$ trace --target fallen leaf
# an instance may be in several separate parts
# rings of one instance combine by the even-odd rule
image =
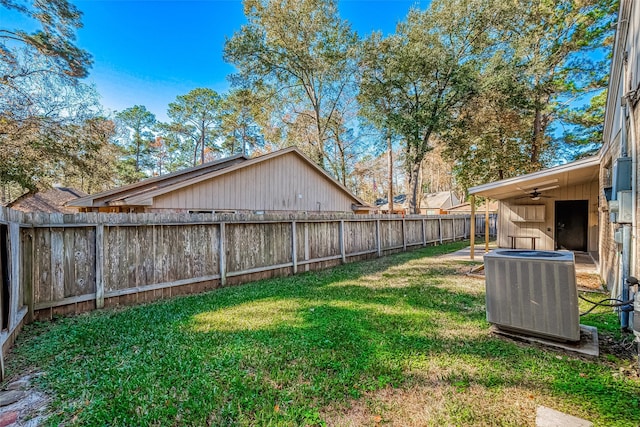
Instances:
[[[280,412],[280,408],[278,404],[277,403],[274,407],[274,411],[277,413]]]

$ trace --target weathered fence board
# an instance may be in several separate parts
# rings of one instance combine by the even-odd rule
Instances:
[[[51,234],[49,229],[34,229],[34,239],[35,251],[33,263],[34,263],[34,276],[35,281],[34,288],[34,300],[36,303],[52,301],[53,299],[51,271]]]
[[[292,258],[291,235],[291,223],[269,223],[267,224],[228,224],[226,229],[227,257],[227,269],[229,273],[283,264],[290,262]]]
[[[380,231],[381,235],[381,244],[382,250],[402,248],[404,239],[403,232],[403,226],[401,218],[400,220],[391,220],[381,221],[381,227]]]
[[[344,235],[345,243],[344,245],[346,254],[357,254],[370,251],[376,252],[376,223],[374,219],[370,221],[352,222],[345,222],[345,228]]]
[[[406,246],[418,245],[422,245],[423,241],[422,232],[422,222],[421,218],[416,220],[406,220],[405,222]]]
[[[307,237],[309,252],[309,259],[320,259],[333,256],[340,256],[339,225],[339,221],[331,221],[329,222],[313,222],[308,224],[308,230]]]

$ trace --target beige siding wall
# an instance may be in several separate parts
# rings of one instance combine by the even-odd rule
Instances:
[[[518,236],[525,237],[516,239],[516,248],[531,248],[531,239],[526,237],[536,237],[536,249],[555,250],[555,226],[554,222],[555,212],[555,201],[572,200],[587,200],[589,213],[588,224],[588,250],[594,252],[598,250],[598,199],[599,181],[560,188],[550,191],[545,191],[544,195],[551,198],[542,198],[536,202],[527,198],[523,199],[512,198],[504,200],[499,203],[498,218],[498,246],[507,248],[511,246],[511,236]],[[517,222],[512,220],[517,205],[544,205],[545,218],[544,222]]]
[[[623,118],[622,100],[624,95],[640,87],[640,13],[638,1],[622,0],[623,10],[630,10],[628,18],[624,15],[619,22],[628,26],[626,32],[617,34],[618,40],[615,48],[609,86],[609,96],[606,111],[600,177],[600,187],[611,186],[611,182],[607,179],[606,172],[608,167],[612,167],[616,159],[622,155],[621,146],[624,140],[628,141],[627,155],[632,156],[633,152],[632,144],[636,145],[636,175],[639,163],[637,158],[640,154],[637,141],[632,141],[630,127],[635,128],[635,135],[639,135],[640,126],[638,126],[640,111],[637,106],[633,110],[635,122],[632,121],[628,111],[627,116]],[[610,222],[609,211],[601,192],[600,225],[600,269],[601,275],[608,284],[616,283],[618,279],[618,266],[620,262],[620,246],[614,242],[613,236],[615,231],[619,226]],[[634,247],[631,264],[631,275],[638,275],[640,271],[640,249],[637,228],[640,215],[636,215],[635,234],[632,238]],[[626,128],[623,132],[622,121],[626,122]],[[625,52],[628,60],[625,66],[624,61]],[[636,194],[640,193],[639,188],[635,187]]]
[[[614,241],[614,233],[618,226],[610,221],[610,214],[604,193],[604,187],[610,187],[612,183],[611,180],[612,168],[615,161],[620,155],[620,137],[619,132],[615,139],[609,142],[607,149],[603,153],[600,168],[600,210],[599,214],[600,222],[599,256],[600,268],[600,273],[604,281],[609,284],[615,283],[617,279],[618,251],[618,246]]]
[[[155,198],[153,208],[160,209],[203,210],[238,210],[338,212],[352,212],[351,206],[355,201],[326,178],[305,163],[293,152],[187,187]]]

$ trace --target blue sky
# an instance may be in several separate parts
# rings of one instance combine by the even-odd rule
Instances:
[[[233,67],[222,60],[222,52],[226,37],[231,37],[245,22],[241,0],[174,1],[76,0],[75,4],[82,10],[84,27],[78,33],[78,45],[93,54],[94,64],[87,82],[94,83],[101,96],[101,102],[108,111],[121,110],[137,104],[144,105],[161,120],[166,120],[167,104],[196,87],[208,87],[222,93],[228,89],[227,75],[233,72]],[[411,6],[425,7],[428,1],[400,0],[340,0],[339,7],[341,14],[362,37],[377,29],[386,33],[394,32],[397,22],[403,20]]]

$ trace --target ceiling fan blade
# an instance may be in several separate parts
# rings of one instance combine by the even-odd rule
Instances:
[[[559,188],[559,185],[553,185],[555,186],[551,186],[543,188],[538,188],[537,191],[539,192],[551,190],[558,188]]]
[[[523,185],[522,188],[518,188],[521,190],[526,192],[546,185],[558,183],[558,179],[551,179],[544,181],[538,182],[534,184]]]

